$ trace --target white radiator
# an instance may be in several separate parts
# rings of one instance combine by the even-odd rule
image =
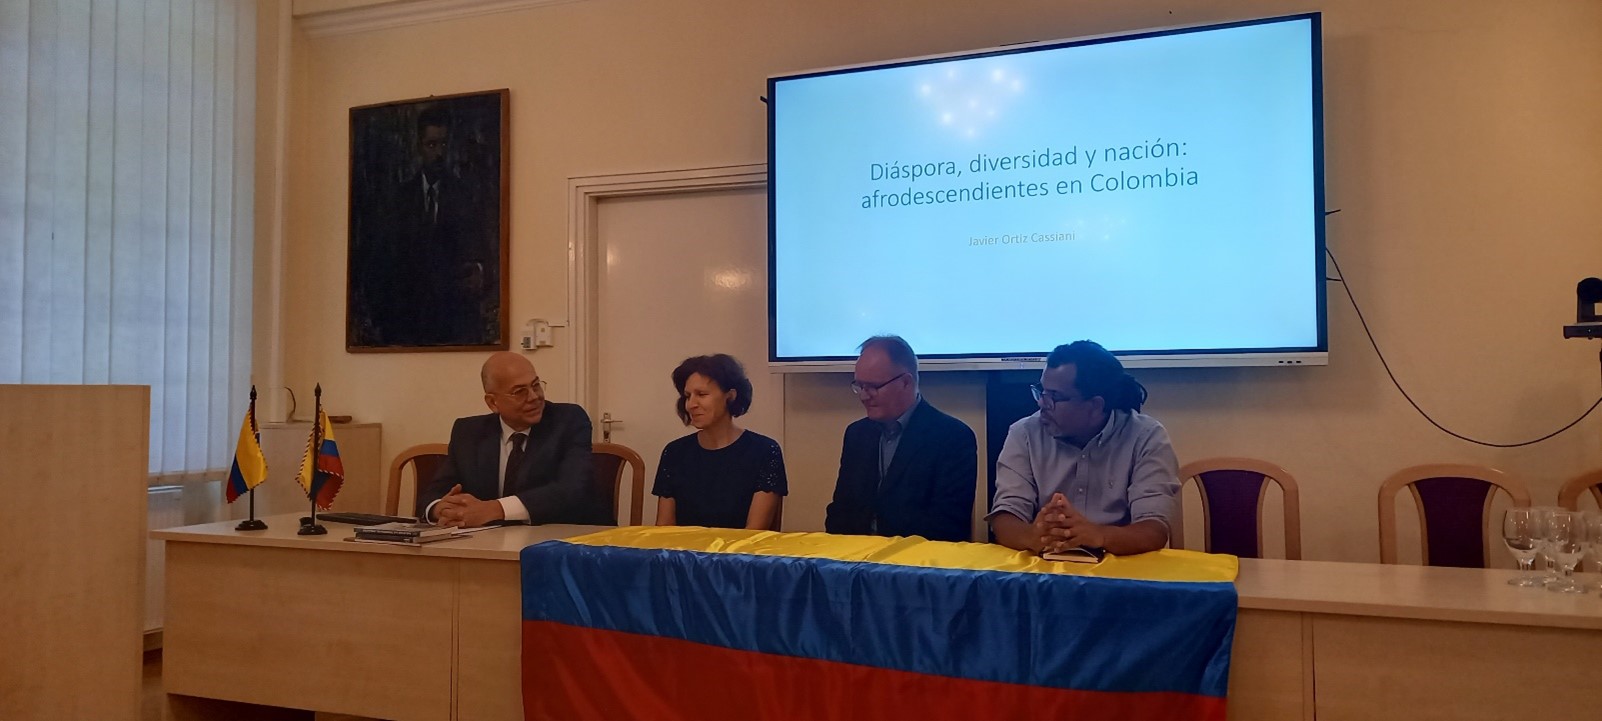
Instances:
[[[161,629],[164,621],[163,607],[164,595],[164,543],[156,540],[147,540],[145,592],[145,632]],[[183,486],[160,486],[150,488],[148,492],[147,505],[148,530],[157,530],[184,525]]]

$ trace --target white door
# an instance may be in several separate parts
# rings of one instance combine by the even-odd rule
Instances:
[[[736,423],[783,443],[783,378],[767,371],[767,310],[766,193],[759,188],[615,198],[600,200],[597,211],[596,300],[595,408],[590,408],[599,438],[610,417],[611,441],[635,449],[646,461],[644,522],[654,522],[656,501],[649,491],[664,444],[694,430],[682,424],[674,412],[676,398],[670,372],[686,357],[723,352],[740,359],[753,383],[752,408]],[[620,492],[620,506],[631,494],[626,485]]]

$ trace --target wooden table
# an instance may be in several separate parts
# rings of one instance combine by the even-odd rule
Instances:
[[[1602,601],[1597,594],[1562,594],[1507,585],[1514,571],[1324,562],[1242,559],[1237,585],[1240,606],[1231,672],[1230,715],[1232,719],[1315,719],[1322,721],[1393,719],[1412,721],[1535,718],[1602,719],[1602,696],[1582,680],[1602,671]]]
[[[413,719],[520,720],[520,550],[528,544],[597,530],[580,526],[511,527],[421,548],[350,543],[351,527],[329,523],[326,537],[296,537],[296,514],[268,518],[269,531],[239,534],[229,522],[158,531],[153,536],[167,541],[167,604],[163,677],[170,719],[308,718],[307,709],[403,721]],[[1358,719],[1597,718],[1602,701],[1581,679],[1602,667],[1602,602],[1596,594],[1566,595],[1505,585],[1512,572],[1338,563],[1242,560],[1238,585],[1241,605],[1231,672],[1231,719]]]
[[[298,513],[267,517],[267,531],[239,533],[232,521],[156,531],[151,536],[167,541],[166,627],[164,632],[163,677],[168,719],[310,718],[302,709],[394,720],[521,719],[520,639],[521,633],[519,550],[531,544],[601,530],[585,526],[516,526],[482,531],[467,538],[414,547],[349,542],[352,526],[326,522],[327,536],[297,536]]]

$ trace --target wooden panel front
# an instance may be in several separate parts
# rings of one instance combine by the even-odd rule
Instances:
[[[317,713],[309,711],[193,697],[174,694],[167,694],[161,721],[317,721]]]
[[[460,567],[458,701],[458,721],[521,721],[523,714],[521,699],[521,603],[520,564],[516,562],[463,560]]]
[[[0,384],[0,493],[10,514],[0,528],[0,637],[8,647],[0,655],[0,719],[7,721],[56,721],[62,719],[137,721],[140,715],[149,419],[149,388],[141,386],[45,386]]]
[[[167,543],[167,603],[163,679],[166,693],[406,721],[450,719],[456,560],[394,555],[175,542]]]
[[[1296,719],[1312,719],[1312,649],[1306,636],[1308,622],[1302,613],[1243,609],[1239,610],[1231,661],[1228,697],[1228,718],[1232,721],[1288,721]]]
[[[1596,719],[1599,701],[1581,679],[1602,665],[1602,631],[1322,615],[1313,617],[1317,720],[1322,721],[1471,721],[1479,719]]]

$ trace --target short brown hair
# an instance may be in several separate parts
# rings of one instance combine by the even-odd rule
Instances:
[[[877,349],[884,352],[893,365],[910,374],[916,384],[918,380],[918,359],[909,343],[900,336],[887,334],[870,337],[858,346],[859,354],[872,349]]]
[[[730,414],[735,417],[743,416],[751,406],[752,386],[741,364],[731,356],[722,353],[687,358],[672,372],[672,380],[677,392],[676,405],[677,414],[685,425],[690,425],[690,416],[685,407],[685,387],[690,375],[699,374],[714,382],[722,391],[735,390],[735,398],[729,401],[727,406]]]

